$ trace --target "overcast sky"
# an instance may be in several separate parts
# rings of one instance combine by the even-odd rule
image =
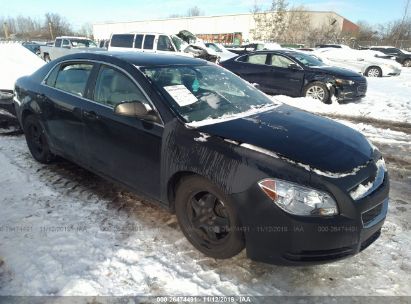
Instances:
[[[198,6],[207,15],[218,15],[249,12],[255,1],[251,0],[207,0],[192,0],[188,1],[182,0],[117,0],[113,1],[95,0],[14,0],[10,1],[0,0],[0,16],[15,16],[20,14],[25,16],[40,17],[47,12],[56,12],[66,17],[76,28],[85,23],[95,23],[109,21],[125,21],[160,18],[165,18],[172,14],[185,13],[189,7]],[[304,5],[312,10],[334,11],[354,22],[365,20],[372,24],[377,23],[384,23],[401,17],[404,9],[405,0],[393,0],[389,1],[383,0],[288,0],[290,5]],[[267,4],[271,1],[263,0],[256,0],[260,4]]]

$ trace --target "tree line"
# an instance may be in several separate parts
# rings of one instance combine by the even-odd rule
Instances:
[[[86,23],[78,30],[74,30],[72,24],[67,19],[56,13],[46,13],[43,18],[38,18],[38,19],[20,15],[16,17],[0,17],[0,22],[2,29],[0,32],[0,39],[23,40],[53,40],[56,36],[71,35],[75,35],[92,37],[92,29],[91,25]]]

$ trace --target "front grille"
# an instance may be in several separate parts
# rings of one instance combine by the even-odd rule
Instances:
[[[363,213],[362,214],[362,218],[363,226],[366,226],[371,222],[378,216],[381,214],[383,206],[383,203],[382,203]]]

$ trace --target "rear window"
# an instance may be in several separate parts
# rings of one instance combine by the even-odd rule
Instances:
[[[138,34],[137,36],[136,34],[135,43],[134,47],[137,48],[141,49],[142,48],[142,44],[144,35],[140,34]]]
[[[117,34],[112,36],[110,45],[113,47],[120,47],[131,48],[133,47],[134,35],[132,34]]]
[[[93,67],[93,64],[79,63],[70,64],[62,65],[58,73],[56,78],[54,87],[61,90],[80,96],[84,96],[85,90],[89,76]]]
[[[153,35],[146,35],[144,41],[144,49],[153,49],[155,36]]]

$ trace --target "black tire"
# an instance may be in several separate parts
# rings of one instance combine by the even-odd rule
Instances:
[[[44,54],[44,58],[43,58],[45,62],[46,60],[47,63],[51,61],[51,59],[49,55],[50,54]]]
[[[47,164],[53,161],[55,157],[51,152],[48,144],[44,129],[38,119],[34,115],[30,115],[25,118],[23,123],[23,127],[27,144],[30,152],[35,160],[43,164]]]
[[[305,87],[304,92],[304,96],[307,97],[311,97],[320,101],[326,104],[330,104],[331,102],[331,95],[329,90],[325,84],[321,82],[317,81],[309,84]]]
[[[406,67],[411,67],[411,59],[407,59],[403,62],[403,66]]]
[[[243,235],[235,206],[225,194],[216,186],[203,177],[197,176],[190,176],[182,180],[178,186],[175,205],[177,218],[180,226],[184,234],[192,245],[207,256],[220,259],[230,258],[241,252],[245,246],[244,236]]]
[[[368,68],[367,69],[365,72],[365,76],[368,77],[382,77],[382,71],[380,67],[376,66],[372,66]]]

